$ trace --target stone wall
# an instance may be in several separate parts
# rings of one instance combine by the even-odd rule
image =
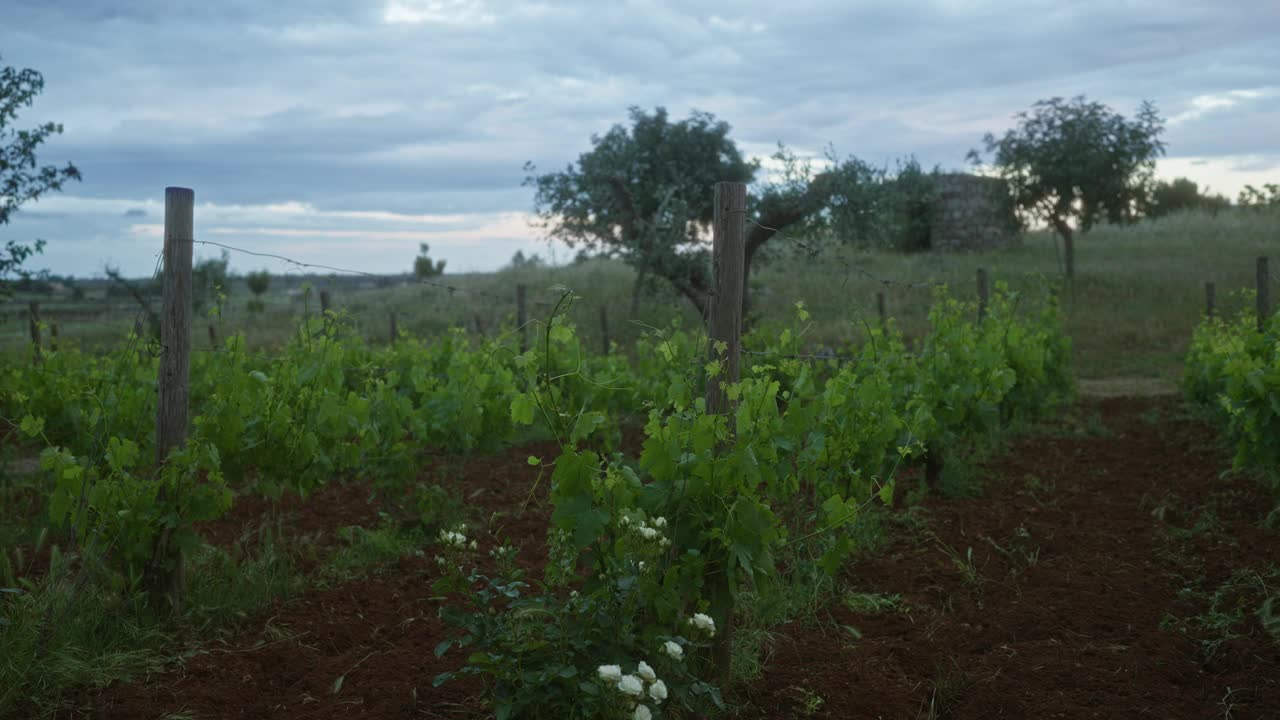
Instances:
[[[1019,235],[1011,209],[1001,207],[997,199],[1003,190],[1003,180],[962,173],[946,173],[935,176],[936,199],[930,230],[930,248],[935,251],[949,251],[1005,247],[1019,242]]]

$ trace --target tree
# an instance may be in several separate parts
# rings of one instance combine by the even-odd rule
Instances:
[[[1078,96],[1067,102],[1060,98],[1038,101],[1030,111],[1016,114],[1017,126],[998,138],[988,132],[983,141],[995,172],[1009,184],[1013,199],[1024,218],[1045,222],[1063,239],[1066,277],[1074,278],[1074,232],[1086,232],[1100,220],[1119,223],[1135,220],[1151,189],[1156,158],[1164,153],[1164,143],[1158,139],[1165,126],[1153,104],[1144,101],[1132,121],[1105,106]],[[982,163],[977,150],[968,153],[973,163]]]
[[[535,269],[544,267],[545,263],[539,254],[535,253],[528,256],[525,255],[522,250],[517,250],[513,255],[509,263],[504,269],[509,270]]]
[[[1215,214],[1219,211],[1230,206],[1229,199],[1219,194],[1209,194],[1208,189],[1202,194],[1197,183],[1187,178],[1177,178],[1171,181],[1159,181],[1153,187],[1143,212],[1149,218],[1159,218],[1181,210],[1207,210]]]
[[[60,191],[66,181],[81,179],[80,172],[70,163],[60,168],[52,165],[38,166],[35,150],[51,136],[62,133],[63,125],[48,122],[31,129],[17,130],[11,127],[20,109],[31,105],[43,89],[43,76],[35,70],[2,66],[0,70],[0,226],[6,225],[21,205],[39,199],[45,192]],[[0,254],[0,298],[12,293],[9,281],[11,277],[25,278],[31,274],[21,267],[31,255],[42,251],[45,242],[38,240],[30,244],[7,240]]]
[[[693,111],[687,119],[673,123],[662,106],[649,113],[634,106],[629,110],[631,127],[616,125],[602,136],[592,135],[591,148],[563,171],[538,174],[533,164],[526,164],[526,185],[533,186],[536,221],[543,230],[574,248],[607,257],[619,257],[636,269],[637,278],[633,293],[633,310],[651,277],[665,278],[701,310],[705,303],[707,285],[704,277],[706,260],[705,237],[714,214],[712,188],[718,181],[751,182],[758,165],[746,160],[728,135],[731,127],[708,113]]]
[[[271,276],[268,270],[262,270],[255,272],[251,272],[246,275],[246,284],[254,296],[253,300],[250,301],[248,307],[251,312],[261,312],[265,306],[261,298],[262,295],[266,293],[269,287]]]
[[[420,243],[420,255],[414,260],[414,273],[420,279],[425,279],[437,276],[443,274],[446,262],[446,260],[432,261],[429,256],[429,245],[426,243]]]
[[[1237,203],[1242,207],[1257,209],[1280,206],[1280,184],[1266,183],[1260,189],[1252,185],[1245,185],[1243,190],[1238,195]]]
[[[196,262],[192,270],[192,285],[193,309],[197,312],[202,311],[208,302],[212,301],[216,303],[220,295],[229,289],[227,280],[229,274],[228,269],[230,256],[228,251],[223,250],[219,258],[207,258]]]

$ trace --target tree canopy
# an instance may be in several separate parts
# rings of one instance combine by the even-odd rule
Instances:
[[[701,309],[707,287],[700,274],[706,250],[698,247],[714,216],[711,188],[719,181],[751,182],[758,165],[745,159],[729,136],[730,125],[698,110],[682,121],[672,121],[664,107],[650,113],[636,107],[630,108],[631,128],[616,125],[602,136],[591,136],[592,147],[564,170],[538,175],[533,164],[526,164],[526,184],[535,188],[534,207],[541,229],[577,250],[622,258],[638,270],[637,293],[651,276],[664,277]]]
[[[1151,191],[1156,158],[1163,155],[1165,144],[1158,139],[1165,126],[1153,103],[1143,102],[1132,120],[1097,102],[1088,102],[1082,95],[1068,101],[1057,97],[1036,102],[1030,111],[1016,114],[1017,125],[999,138],[989,133],[982,139],[995,172],[1009,184],[1014,202],[1026,218],[1043,221],[1063,237],[1068,278],[1074,275],[1074,229],[1086,232],[1099,221],[1122,222],[1136,220]],[[970,152],[970,159],[981,164],[981,157],[976,150]]]
[[[714,213],[712,187],[719,181],[753,183],[760,164],[745,158],[730,136],[730,125],[705,112],[693,111],[687,119],[674,122],[662,106],[650,113],[635,107],[630,109],[630,126],[619,125],[590,139],[593,147],[561,171],[540,174],[528,163],[526,185],[533,186],[536,221],[547,234],[584,253],[621,258],[638,271],[633,306],[646,284],[657,278],[665,279],[703,313],[711,285],[708,242]],[[781,145],[773,157],[784,167],[777,177],[755,188],[749,197],[745,266],[748,277],[759,250],[783,228],[798,234],[836,236],[858,244],[875,245],[898,241],[897,231],[920,233],[919,216],[910,216],[907,199],[919,203],[927,192],[926,175],[913,160],[902,163],[896,176],[852,157],[840,160],[829,150],[825,170],[818,172]]]
[[[0,226],[6,225],[12,216],[23,204],[34,201],[47,192],[60,190],[67,181],[81,179],[80,171],[69,163],[63,167],[37,164],[36,150],[51,136],[63,132],[62,124],[48,122],[30,129],[20,130],[13,127],[20,109],[31,106],[44,87],[43,75],[31,68],[21,69],[0,65]],[[13,277],[23,278],[31,275],[22,266],[32,254],[40,252],[44,244],[40,239],[30,243],[8,240],[0,254],[0,298],[11,292],[9,279]]]
[[[420,279],[426,279],[437,276],[442,275],[446,264],[446,260],[433,261],[429,256],[429,243],[421,243],[420,246],[419,256],[415,258],[413,267],[415,276]]]

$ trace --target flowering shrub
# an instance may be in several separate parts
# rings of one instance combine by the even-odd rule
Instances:
[[[669,632],[650,621],[646,594],[659,579],[657,561],[666,536],[646,537],[645,529],[660,533],[659,518],[644,520],[632,512],[627,523],[613,523],[605,531],[613,541],[610,556],[597,570],[591,582],[571,590],[568,583],[529,583],[516,563],[514,550],[505,545],[492,549],[484,560],[459,530],[440,533],[438,562],[443,573],[433,589],[462,601],[443,604],[440,615],[463,633],[460,638],[440,643],[435,652],[443,655],[453,644],[476,647],[460,674],[486,676],[490,681],[490,698],[497,718],[660,718],[672,706],[698,717],[721,702],[716,689],[698,679],[699,664],[693,651],[706,647],[704,630],[686,636]],[[564,549],[573,545],[564,534],[557,534],[552,556],[565,557]],[[487,575],[476,567],[483,561],[495,569]],[[447,681],[454,672],[435,677],[435,684]]]

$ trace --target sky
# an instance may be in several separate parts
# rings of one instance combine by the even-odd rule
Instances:
[[[747,155],[767,158],[780,141],[804,156],[820,156],[825,147],[881,165],[912,154],[925,166],[959,170],[986,132],[1002,133],[1038,99],[1085,95],[1130,116],[1146,98],[1168,119],[1160,177],[1186,176],[1232,197],[1247,183],[1280,182],[1280,3],[1275,0],[876,1],[820,0],[505,2],[482,0],[0,0],[0,64],[38,69],[46,90],[18,119],[19,128],[56,120],[66,129],[40,149],[41,163],[75,162],[84,179],[17,212],[0,239],[48,241],[33,267],[90,277],[110,264],[130,275],[151,274],[161,243],[165,186],[194,188],[196,238],[367,272],[408,272],[422,241],[455,272],[495,270],[518,250],[569,259],[529,224],[533,192],[522,184],[527,160],[543,171],[562,169],[590,147],[590,138],[626,121],[629,106],[666,107],[676,119],[703,109],[732,124],[731,136]],[[277,262],[233,252],[235,271],[287,269]],[[197,245],[196,258],[217,255],[217,249]]]

